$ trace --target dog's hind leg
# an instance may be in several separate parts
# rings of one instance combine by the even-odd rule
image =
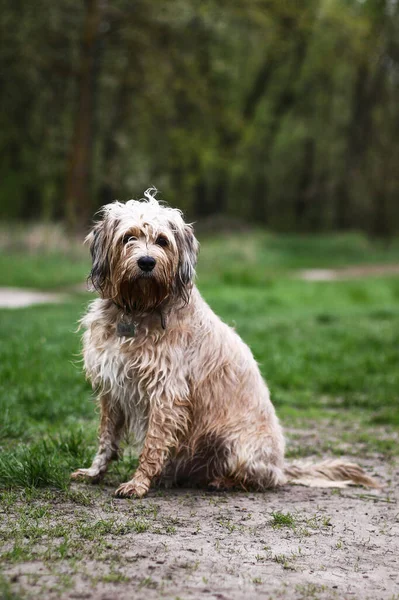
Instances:
[[[87,479],[93,482],[99,481],[105,473],[111,461],[118,459],[118,451],[120,438],[124,427],[124,416],[119,406],[112,403],[108,395],[106,394],[100,397],[101,417],[99,432],[99,448],[93,460],[92,465],[88,468],[81,468],[71,474],[71,479]]]
[[[268,435],[260,436],[253,432],[249,431],[237,437],[233,431],[225,430],[218,437],[214,432],[199,439],[194,448],[183,448],[171,465],[171,469],[174,475],[174,480],[180,485],[206,486],[213,490],[226,490],[234,488],[240,488],[246,490],[261,490],[277,487],[286,483],[287,478],[284,471],[284,448],[283,439],[278,435]]]
[[[260,491],[278,487],[286,483],[287,479],[283,470],[280,465],[269,463],[263,460],[251,460],[247,462],[242,461],[242,457],[236,461],[233,456],[227,466],[225,475],[221,475],[210,480],[208,487],[215,490],[227,490],[234,487],[246,490],[255,490]]]
[[[263,490],[278,487],[285,484],[287,479],[284,469],[284,451],[283,442],[280,438],[279,431],[261,437],[255,434],[245,436],[231,446],[230,454],[227,456],[224,474],[209,484],[214,487],[230,487],[233,480],[236,486],[249,490]]]

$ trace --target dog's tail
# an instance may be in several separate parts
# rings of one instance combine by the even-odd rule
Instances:
[[[365,487],[380,489],[381,487],[376,480],[366,474],[364,470],[356,464],[337,459],[335,460],[328,460],[314,464],[304,463],[296,463],[292,465],[286,465],[284,471],[289,483],[302,485],[310,487],[335,487],[344,488],[350,485],[361,485]]]

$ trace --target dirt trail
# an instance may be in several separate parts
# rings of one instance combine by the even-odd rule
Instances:
[[[332,269],[309,269],[298,271],[298,278],[307,281],[326,281],[341,280],[356,279],[392,275],[399,275],[399,265],[365,265],[361,266],[355,266]]]
[[[42,291],[26,289],[16,288],[0,287],[0,308],[18,308],[30,306],[35,304],[54,303],[62,302],[65,298],[65,294],[55,293],[51,293]]]
[[[360,461],[387,486],[381,491],[366,491],[360,488],[341,490],[312,489],[293,486],[269,493],[214,493],[191,490],[152,491],[144,500],[113,500],[111,487],[102,488],[92,506],[77,506],[72,503],[57,504],[54,516],[57,523],[63,514],[63,523],[73,523],[77,516],[88,524],[113,519],[114,533],[108,533],[95,541],[84,540],[83,559],[75,563],[64,559],[52,563],[41,560],[15,565],[9,564],[3,573],[14,582],[15,590],[21,587],[29,592],[29,597],[57,600],[88,599],[108,600],[203,599],[233,600],[250,599],[289,600],[324,599],[391,600],[399,598],[399,551],[398,464],[384,462],[381,458]],[[128,532],[132,518],[144,519],[148,530]],[[274,514],[278,511],[291,515],[292,523],[279,525]],[[93,488],[75,483],[74,489],[89,493]],[[60,586],[60,576],[69,586]],[[102,546],[93,547],[101,539]]]

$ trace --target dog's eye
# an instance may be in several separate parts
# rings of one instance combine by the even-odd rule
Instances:
[[[156,240],[156,244],[162,247],[164,247],[168,246],[168,241],[165,237],[161,236],[159,236]]]
[[[123,244],[125,245],[129,242],[136,241],[137,239],[136,237],[128,234],[123,237]]]

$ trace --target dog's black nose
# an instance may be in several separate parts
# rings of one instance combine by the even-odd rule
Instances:
[[[157,261],[153,258],[149,256],[144,256],[138,259],[138,265],[142,271],[149,272],[153,270],[155,266],[156,262]]]

